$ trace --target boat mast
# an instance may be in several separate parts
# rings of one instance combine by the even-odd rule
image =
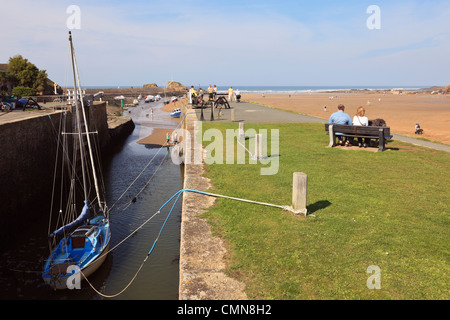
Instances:
[[[82,136],[81,129],[81,121],[79,113],[78,96],[78,92],[76,79],[75,68],[75,62],[73,45],[72,40],[71,33],[69,30],[69,41],[71,57],[73,73],[74,83],[74,90],[76,94],[74,95],[75,105],[76,117],[78,133],[80,153],[82,169],[84,196],[85,200],[89,200],[88,199],[86,180],[86,176],[84,160],[84,152]]]
[[[91,143],[90,136],[89,128],[86,116],[82,95],[79,77],[73,45],[71,31],[69,31],[69,39],[71,50],[72,66],[73,70],[74,84],[74,89],[76,93],[76,97],[80,97],[81,108],[85,127],[89,153],[93,175],[95,188],[99,207],[106,213],[101,201],[100,193],[98,183],[95,165]],[[78,99],[74,99],[76,100],[77,117],[79,132],[80,142],[81,140],[81,126],[79,116]],[[85,191],[85,199],[88,200],[87,193],[86,182],[83,162],[82,160],[83,180]],[[83,149],[81,143],[80,144],[81,151]],[[78,83],[78,88],[76,87]]]

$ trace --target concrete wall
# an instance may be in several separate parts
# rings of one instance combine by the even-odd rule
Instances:
[[[15,231],[20,224],[35,220],[34,212],[28,208],[35,203],[40,203],[51,194],[52,181],[56,150],[56,134],[62,114],[58,113],[50,116],[44,115],[30,119],[3,124],[0,128],[1,149],[0,154],[0,186],[1,190],[0,203],[0,237],[1,245],[6,240],[2,239],[10,232]]]
[[[35,221],[42,218],[43,214],[48,215],[51,200],[58,133],[62,116],[61,112],[49,114],[36,114],[34,118],[11,122],[0,125],[0,251],[7,241],[22,229],[32,227]],[[113,137],[111,137],[108,127],[108,121],[106,111],[106,104],[102,103],[89,107],[89,115],[90,131],[98,130],[101,147],[104,152],[123,135],[129,135],[135,126],[130,119],[122,124],[125,128],[115,128]],[[69,117],[73,117],[69,111]]]

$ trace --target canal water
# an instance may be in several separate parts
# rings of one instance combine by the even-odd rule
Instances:
[[[108,204],[111,209],[111,249],[134,231],[158,211],[161,206],[174,194],[182,188],[183,168],[173,163],[167,148],[149,148],[136,142],[152,133],[152,128],[177,128],[178,122],[170,117],[169,113],[161,110],[163,102],[142,103],[130,109],[124,114],[132,117],[136,127],[133,132],[122,145],[116,147],[111,157],[105,160],[104,173]],[[101,268],[88,279],[93,287],[104,295],[110,296],[123,292],[113,299],[131,299],[174,300],[178,298],[179,259],[182,195],[176,203],[165,225],[165,221],[174,202],[172,201],[142,228],[110,253]],[[0,269],[0,299],[27,299],[84,300],[109,299],[95,292],[87,282],[83,281],[80,289],[55,291],[44,284],[40,273],[48,253],[47,237],[48,213],[42,213],[43,218],[24,234],[21,241],[11,244],[9,250],[1,254]],[[164,224],[164,227],[154,249],[134,280],[132,280],[146,257]],[[151,107],[153,116],[149,116]]]

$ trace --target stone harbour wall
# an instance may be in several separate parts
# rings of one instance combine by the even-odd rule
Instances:
[[[9,239],[19,235],[21,230],[33,227],[34,223],[44,215],[49,213],[51,200],[58,134],[63,115],[62,111],[51,113],[36,113],[36,116],[7,122],[0,125],[0,250],[7,244]],[[115,144],[121,141],[133,131],[134,124],[130,117],[114,121],[113,127],[109,129],[110,120],[107,116],[105,103],[98,103],[89,107],[89,115],[90,131],[97,131],[101,149],[106,153]],[[67,116],[70,123],[74,115],[69,111]]]

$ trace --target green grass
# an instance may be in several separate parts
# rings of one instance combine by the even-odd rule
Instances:
[[[416,137],[414,138],[420,140],[434,143],[443,145],[448,146],[448,144],[438,141],[434,140],[432,140],[420,137]]]
[[[305,172],[308,176],[308,213],[312,215],[307,218],[274,208],[219,198],[215,205],[205,214],[215,233],[226,240],[228,248],[228,273],[246,284],[247,295],[252,299],[450,299],[449,252],[450,157],[448,153],[431,150],[394,141],[387,146],[392,150],[375,153],[361,150],[357,151],[327,148],[328,138],[321,124],[246,124],[246,128],[280,129],[279,170],[276,175],[260,176],[261,164],[208,164],[207,176],[212,179],[215,193],[281,205],[292,205],[292,172]],[[381,290],[368,290],[366,283],[370,275],[366,270],[371,264],[381,268]],[[203,123],[203,129],[218,128],[225,134],[226,129],[237,128],[237,124]]]

